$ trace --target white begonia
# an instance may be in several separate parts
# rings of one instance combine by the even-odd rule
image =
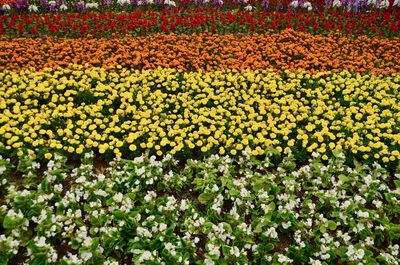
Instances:
[[[6,170],[7,169],[4,165],[0,165],[0,175],[4,173]]]
[[[361,218],[368,218],[369,216],[369,212],[364,212],[360,210],[356,212],[357,216]]]
[[[290,228],[292,224],[291,221],[287,221],[289,222],[282,222],[282,226],[285,230],[286,229]]]
[[[207,258],[204,260],[204,264],[207,265],[213,265],[216,263],[212,260]]]
[[[175,1],[171,0],[165,0],[164,3],[165,5],[173,7],[176,7],[176,5]]]
[[[310,258],[309,264],[312,265],[322,265],[322,262],[318,260],[313,260],[315,259]]]
[[[240,255],[240,251],[238,247],[234,246],[233,246],[230,251],[231,251],[231,254],[236,257],[239,257]]]
[[[297,8],[299,4],[297,0],[292,1],[289,5],[289,7]]]
[[[313,9],[311,3],[308,1],[306,1],[303,6],[305,8],[309,11],[313,11],[311,10]]]
[[[209,251],[209,254],[213,256],[220,257],[220,246],[212,244],[208,244],[207,247]]]
[[[113,196],[113,200],[118,203],[121,203],[123,199],[123,195],[122,193],[118,193]]]
[[[334,8],[338,8],[342,6],[342,4],[340,0],[334,0],[332,5]]]
[[[395,0],[393,4],[393,6],[397,6],[400,7],[400,0]],[[398,178],[400,178],[400,174],[396,174],[394,175]]]
[[[369,237],[368,236],[365,240],[365,243],[368,245],[374,245],[374,240]]]
[[[249,4],[250,5],[248,5],[244,8],[246,12],[247,11],[251,12],[253,10],[253,6]]]
[[[268,230],[264,232],[264,235],[268,237],[274,238],[278,238],[278,233],[277,233],[275,228],[274,227],[270,227],[269,229],[268,227]]]
[[[29,5],[28,10],[30,12],[38,12],[39,10],[37,6],[35,5]]]
[[[390,5],[389,0],[381,0],[379,4],[379,8],[382,9],[387,9],[389,6]]]
[[[280,254],[278,254],[278,262],[282,264],[286,264],[294,262],[293,261],[293,260],[284,255]]]
[[[149,202],[157,197],[157,194],[153,191],[148,191],[145,197],[144,198],[145,201],[148,202]]]
[[[68,10],[68,6],[64,4],[60,5],[60,10],[63,11],[67,11]],[[85,155],[86,157],[86,154]]]
[[[138,262],[139,264],[144,262],[145,261],[152,260],[153,258],[153,256],[151,252],[146,250],[140,255],[140,256],[138,260]]]
[[[181,200],[181,201],[179,210],[182,211],[186,211],[188,209],[189,205],[188,206],[187,201],[188,200],[185,199]]]
[[[11,9],[10,5],[6,4],[5,3],[2,7],[3,10],[8,10],[6,11],[10,10],[11,10]]]
[[[38,247],[43,247],[47,246],[46,242],[46,238],[42,236],[43,237],[37,238],[35,238],[37,248]]]

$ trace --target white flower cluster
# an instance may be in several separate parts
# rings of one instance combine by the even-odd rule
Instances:
[[[297,0],[295,0],[289,3],[289,7],[296,8],[303,8],[307,10],[308,11],[312,11],[313,9],[312,4],[308,1],[303,2],[305,3],[299,4],[301,3]]]
[[[364,263],[368,260],[385,261],[390,264],[398,263],[399,245],[385,235],[392,232],[396,224],[382,225],[374,220],[384,217],[387,223],[394,222],[393,212],[400,199],[400,192],[390,182],[399,176],[393,176],[381,167],[362,165],[351,168],[344,164],[344,157],[338,157],[323,166],[318,156],[302,167],[292,168],[293,158],[290,153],[277,167],[268,157],[262,162],[246,154],[236,160],[215,155],[203,160],[187,162],[183,168],[170,156],[160,161],[142,156],[132,160],[116,160],[101,174],[93,166],[93,156],[87,155],[80,166],[71,170],[66,165],[67,160],[59,156],[48,162],[41,182],[21,188],[13,183],[6,191],[7,201],[0,208],[0,216],[4,216],[3,225],[4,233],[0,234],[0,248],[5,259],[10,259],[26,246],[27,263],[44,254],[48,264],[61,260],[68,264],[85,264],[103,260],[105,264],[125,263],[119,257],[130,253],[134,265],[149,262],[164,264],[189,264],[199,259],[207,265],[221,262],[238,263],[252,256],[248,262],[290,264],[299,258],[295,253],[309,253],[308,264],[324,264],[334,259],[346,263]],[[26,181],[36,181],[31,176],[37,176],[40,165],[31,158],[26,158],[26,168],[20,168]],[[75,251],[56,252],[55,241]],[[369,250],[372,245],[381,251],[373,253]],[[7,164],[1,173],[6,174],[11,166]]]

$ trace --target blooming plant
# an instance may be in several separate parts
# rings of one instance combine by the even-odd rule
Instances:
[[[263,155],[268,148],[276,148],[280,153],[292,151],[298,159],[304,160],[313,152],[321,153],[323,160],[328,160],[336,148],[342,149],[352,159],[362,160],[368,163],[378,161],[395,166],[400,158],[399,147],[400,124],[398,118],[400,107],[398,103],[400,80],[399,75],[385,76],[352,74],[346,70],[340,73],[322,72],[312,75],[302,71],[296,72],[285,71],[281,74],[263,70],[249,71],[183,72],[173,69],[166,69],[135,71],[120,68],[116,73],[99,68],[85,68],[81,66],[76,66],[71,69],[45,70],[41,72],[25,70],[18,73],[7,71],[0,73],[0,98],[2,113],[0,117],[0,153],[11,156],[42,155],[49,151],[61,151],[78,157],[89,150],[110,157],[116,156],[127,157],[147,151],[159,157],[167,153],[176,154],[180,157],[196,155],[226,154],[235,155],[244,150],[255,155]]]
[[[28,188],[13,182],[8,186],[4,203],[0,206],[2,229],[0,236],[0,260],[2,264],[11,263],[18,255],[31,264],[41,264],[58,262],[62,264],[115,264],[129,262],[138,263],[214,264],[227,263],[259,263],[287,264],[294,263],[326,264],[339,262],[353,264],[363,263],[398,264],[399,246],[399,225],[395,223],[399,216],[400,182],[398,174],[393,175],[376,163],[371,167],[361,163],[351,168],[345,164],[344,154],[338,151],[324,165],[318,154],[306,163],[298,166],[290,153],[280,161],[274,152],[267,152],[264,160],[260,160],[244,152],[237,157],[213,155],[201,160],[188,160],[182,165],[169,154],[158,161],[154,156],[143,155],[130,160],[116,159],[100,172],[93,165],[93,154],[85,153],[81,165],[73,168],[67,165],[67,158],[54,153],[51,159],[41,163],[45,170],[40,174],[37,167],[19,165],[22,180],[27,176],[32,185]],[[23,164],[33,165],[39,163],[30,157],[25,157]],[[38,175],[35,179],[29,178],[29,174]]]
[[[321,34],[326,35],[330,33],[339,31],[344,34],[350,34],[387,37],[399,37],[400,17],[400,10],[393,11],[362,13],[340,12],[336,10],[332,10],[324,14],[297,12],[298,8],[303,9],[312,8],[310,2],[294,1],[292,5],[294,9],[287,12],[266,12],[252,5],[247,5],[240,9],[228,12],[213,8],[198,8],[183,12],[178,8],[171,8],[160,11],[138,10],[127,13],[107,12],[67,13],[63,14],[57,13],[38,14],[34,11],[38,8],[32,4],[29,8],[34,12],[29,14],[22,14],[18,13],[7,16],[0,16],[0,35],[15,37],[16,36],[36,37],[44,35],[55,35],[61,37],[85,37],[89,34],[95,37],[109,37],[113,34],[138,36],[162,32],[187,33],[188,34],[201,32],[228,33],[243,32],[264,33],[272,30],[278,32],[289,28],[314,34]],[[79,7],[90,10],[98,8],[95,3],[79,4]],[[66,5],[61,5],[60,8],[66,9]]]

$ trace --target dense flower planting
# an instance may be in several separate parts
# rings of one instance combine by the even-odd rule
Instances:
[[[400,265],[400,0],[83,0],[0,0],[0,265],[12,264],[46,265],[193,264],[349,265],[372,264]]]
[[[288,10],[304,12],[314,11],[319,12],[323,12],[329,9],[358,12],[362,11],[389,10],[391,11],[400,7],[400,0],[302,0],[245,0],[150,0],[93,0],[89,1],[69,0],[9,0],[2,0],[0,3],[4,2],[2,8],[8,12],[67,12],[71,10],[82,12],[86,12],[96,10],[107,10],[111,9],[121,11],[130,11],[133,9],[162,9],[178,8],[211,7],[226,10],[236,10],[241,9],[250,12],[256,10],[264,10],[283,11]]]
[[[355,167],[349,167],[344,164],[344,155],[338,151],[325,166],[318,157],[299,167],[290,154],[278,163],[272,153],[268,153],[264,160],[256,159],[245,153],[235,159],[225,156],[213,155],[203,160],[189,160],[183,164],[169,156],[158,161],[153,157],[141,156],[131,160],[115,160],[100,172],[95,172],[92,154],[86,154],[81,166],[72,169],[66,165],[67,158],[56,154],[52,160],[42,164],[29,157],[21,158],[16,170],[7,159],[0,159],[0,176],[5,180],[10,177],[10,172],[15,170],[24,183],[23,187],[10,183],[4,191],[5,203],[0,206],[0,220],[3,224],[3,233],[0,237],[0,262],[14,264],[16,255],[26,255],[30,264],[58,263],[63,264],[115,264],[121,263],[170,264],[249,264],[398,264],[399,248],[400,174],[393,176],[377,163],[370,167],[360,164]]]
[[[100,68],[85,69],[77,65],[76,69],[38,72],[26,70],[18,73],[6,71],[0,74],[0,108],[3,113],[0,123],[0,152],[22,155],[57,150],[80,154],[93,149],[101,154],[111,152],[118,156],[130,156],[148,151],[158,156],[168,153],[177,154],[184,157],[194,153],[235,155],[243,150],[256,155],[263,155],[268,148],[274,148],[280,152],[292,150],[297,156],[305,156],[315,151],[322,154],[322,160],[328,160],[334,149],[339,148],[359,159],[387,162],[394,162],[400,160],[400,111],[399,98],[400,76],[355,75],[348,72],[335,73],[323,72],[313,75],[302,72],[295,73],[286,71],[280,75],[266,71],[251,71],[185,72],[169,69],[134,71],[120,69],[120,73],[106,71]]]
[[[11,70],[18,71],[32,67],[38,70],[47,67],[55,69],[59,67],[68,68],[70,63],[113,69],[118,65],[131,69],[154,69],[158,67],[182,69],[188,71],[195,71],[202,69],[208,71],[230,69],[273,69],[279,72],[286,69],[297,70],[302,69],[312,73],[329,70],[337,72],[345,70],[363,73],[391,74],[400,72],[400,38],[389,39],[373,38],[362,36],[355,38],[332,34],[326,37],[299,32],[289,29],[279,33],[255,34],[248,35],[244,34],[236,35],[232,34],[218,35],[206,33],[198,34],[158,34],[150,36],[134,38],[130,37],[120,38],[115,36],[111,42],[109,38],[94,39],[90,38],[70,39],[49,38],[45,39],[20,38],[13,40],[6,40],[0,41],[0,70]]]
[[[326,34],[333,32],[340,31],[341,33],[374,36],[398,37],[400,25],[400,10],[393,12],[383,12],[359,13],[331,11],[325,14],[286,12],[288,13],[259,11],[255,12],[225,12],[215,9],[197,9],[184,11],[177,9],[159,12],[155,11],[136,11],[129,13],[117,13],[113,12],[76,14],[14,14],[10,16],[0,16],[0,35],[17,36],[34,36],[49,35],[79,37],[84,37],[88,34],[100,37],[106,37],[113,33],[133,35],[146,35],[150,33],[164,32],[187,33],[206,31],[217,33],[230,33],[245,32],[261,33],[271,30],[278,31],[289,28],[315,34]]]

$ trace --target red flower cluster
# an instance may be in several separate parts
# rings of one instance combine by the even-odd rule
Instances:
[[[347,13],[332,11],[328,13],[324,13],[264,12],[226,12],[213,9],[200,9],[186,10],[179,9],[156,11],[136,11],[128,13],[102,12],[81,14],[77,13],[57,14],[15,14],[0,17],[0,34],[9,36],[50,35],[76,37],[85,36],[89,34],[95,36],[108,36],[113,33],[139,35],[160,32],[192,33],[203,31],[210,31],[216,33],[254,32],[261,33],[271,29],[279,31],[288,28],[292,28],[296,30],[319,34],[327,34],[333,31],[338,31],[348,34],[363,34],[371,36],[379,35],[388,37],[399,36],[400,18],[400,10],[395,12]]]

